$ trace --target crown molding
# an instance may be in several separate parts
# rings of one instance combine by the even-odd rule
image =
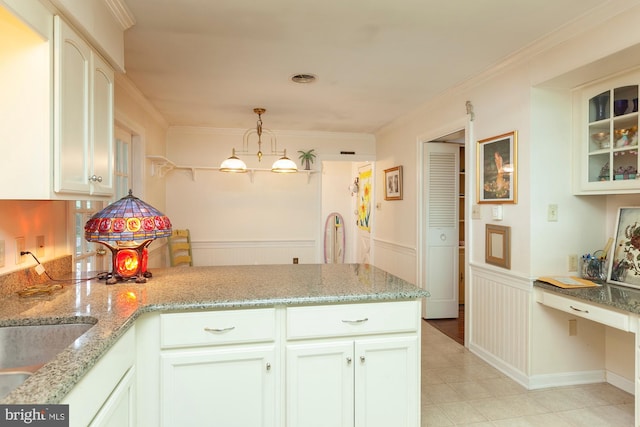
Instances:
[[[117,86],[119,86],[137,102],[142,109],[146,112],[161,126],[165,129],[169,129],[169,125],[164,117],[151,103],[132,81],[124,74],[120,73],[116,73],[115,81]]]
[[[106,5],[123,29],[126,30],[136,24],[135,18],[129,9],[124,0],[103,0]]]

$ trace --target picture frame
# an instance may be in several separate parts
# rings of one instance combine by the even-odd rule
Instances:
[[[486,263],[509,269],[510,269],[510,262],[511,258],[510,253],[510,234],[511,228],[507,226],[503,226],[491,224],[486,224],[486,235],[485,258]]]
[[[385,200],[403,200],[402,166],[396,166],[396,167],[385,169],[384,172],[385,192],[384,195]]]
[[[477,183],[477,203],[494,203],[513,204],[517,203],[517,130],[477,141],[476,159]]]
[[[614,242],[611,255],[602,252],[603,259],[609,259],[607,270],[607,282],[624,286],[636,288],[640,288],[640,207],[619,207],[617,215]]]

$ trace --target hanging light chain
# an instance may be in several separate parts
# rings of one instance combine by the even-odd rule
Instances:
[[[261,150],[261,146],[262,140],[261,142],[262,128],[262,123],[261,114],[266,110],[257,108],[253,110],[256,112],[258,116],[257,124],[258,146],[258,153],[257,151],[258,160],[261,161],[263,154]]]

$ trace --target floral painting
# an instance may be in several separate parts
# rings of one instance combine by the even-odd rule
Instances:
[[[609,265],[608,280],[610,282],[622,285],[640,288],[640,207],[624,207],[619,208],[616,229],[615,242]]]
[[[477,191],[478,203],[517,203],[517,131],[478,141],[477,148]]]
[[[370,231],[371,227],[370,221],[371,219],[371,202],[372,180],[372,173],[371,166],[367,165],[359,170],[359,183],[357,207],[358,209],[358,215],[357,224],[360,229]]]

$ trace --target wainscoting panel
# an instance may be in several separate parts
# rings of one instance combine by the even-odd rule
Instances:
[[[467,301],[469,321],[469,349],[494,366],[525,386],[528,384],[529,359],[529,330],[531,287],[531,281],[517,276],[471,265],[470,270],[471,278],[469,282],[471,299]]]
[[[373,252],[374,256],[374,265],[379,268],[397,276],[413,284],[417,284],[416,277],[416,248],[405,246],[378,239],[374,239],[374,248]]]
[[[316,263],[318,258],[315,240],[287,240],[285,241],[230,241],[224,242],[208,241],[192,242],[192,251],[195,266],[236,265],[271,264],[292,264],[295,257],[300,264]]]

